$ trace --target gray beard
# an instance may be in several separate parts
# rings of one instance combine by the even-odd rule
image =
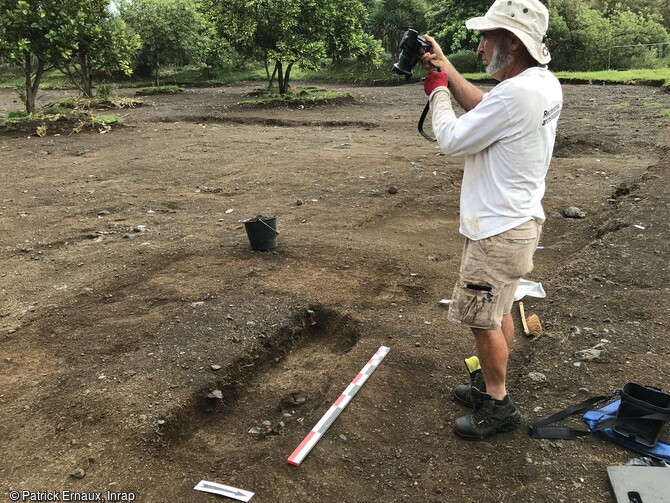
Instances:
[[[512,55],[504,48],[499,45],[493,51],[490,63],[486,67],[486,72],[489,76],[493,76],[497,73],[505,69],[508,65],[512,63],[513,59]]]

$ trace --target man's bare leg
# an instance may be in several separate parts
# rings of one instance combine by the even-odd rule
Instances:
[[[489,395],[496,400],[500,400],[507,394],[506,389],[506,374],[509,351],[508,341],[504,330],[502,327],[495,329],[478,329],[472,328],[476,344],[477,354],[486,384],[486,390]],[[504,322],[503,327],[509,329],[509,323]]]
[[[508,314],[503,315],[501,327],[504,336],[507,343],[508,349],[512,347],[511,346],[514,334],[514,323],[511,313],[506,313]]]

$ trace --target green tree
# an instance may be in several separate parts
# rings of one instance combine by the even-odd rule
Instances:
[[[363,30],[364,12],[360,7],[360,0],[341,0],[337,2],[326,0],[229,0],[222,2],[215,0],[206,0],[206,5],[220,33],[239,53],[247,55],[251,59],[262,59],[265,63],[269,81],[271,86],[276,74],[280,93],[285,94],[289,86],[291,70],[296,63],[307,69],[317,69],[330,48],[332,57],[341,57],[347,54],[355,56],[370,47]],[[271,75],[268,64],[274,60],[274,68]]]
[[[199,2],[192,0],[119,0],[118,7],[121,16],[133,33],[139,34],[141,45],[136,60],[136,68],[140,74],[146,75],[153,72],[155,85],[160,85],[160,72],[161,66],[169,64],[183,65],[202,62],[209,45],[207,22],[199,9]]]
[[[603,15],[609,18],[613,16],[617,12],[629,10],[635,13],[642,14],[646,16],[654,16],[664,26],[666,30],[670,30],[670,0],[591,0],[594,8],[603,13]]]
[[[361,43],[356,48],[358,57],[358,61],[371,67],[377,68],[382,64],[383,48],[381,42],[372,35],[367,33],[363,33]]]
[[[403,33],[409,28],[416,29],[420,34],[424,34],[427,26],[426,22],[427,4],[425,0],[375,0],[371,10],[369,28],[374,37],[380,40],[385,50],[390,53],[394,60],[398,58],[399,52],[399,46]]]
[[[114,19],[107,9],[108,2],[100,0],[0,0],[0,52],[10,61],[23,69],[24,81],[21,95],[28,113],[35,112],[35,101],[44,72],[52,67],[61,68],[85,94],[91,95],[93,71],[103,69],[127,69],[132,43],[124,37],[123,24]]]
[[[363,30],[368,16],[368,12],[360,0],[336,1],[331,4],[336,10],[331,17],[332,21],[326,28],[326,50],[328,57],[332,58],[335,63],[340,63],[345,57],[356,55],[374,64],[380,63],[381,44]]]
[[[578,0],[552,0],[549,5],[550,12],[549,43],[552,56],[552,67],[556,69],[569,70],[597,70],[611,67],[623,69],[629,67],[633,56],[640,57],[649,51],[644,47],[621,47],[667,42],[670,38],[667,31],[661,24],[661,16],[657,13],[649,13],[623,8],[619,5],[613,7],[606,2],[597,2],[588,3]],[[592,7],[599,4],[602,11]]]
[[[22,68],[24,75],[23,89],[21,93],[27,112],[32,113],[35,109],[35,101],[44,71],[54,67],[59,68],[73,78],[73,82],[80,84],[83,92],[90,95],[93,71],[101,69],[127,69],[130,47],[123,35],[123,26],[106,11],[107,3],[101,0],[0,0],[0,51],[8,60]]]
[[[607,68],[607,49],[612,43],[612,27],[611,22],[596,10],[589,7],[581,0],[552,0],[549,7],[550,17],[548,34],[550,51],[552,56],[552,68],[559,70],[592,70]]]
[[[24,75],[23,91],[19,93],[24,100],[27,113],[32,113],[35,109],[35,101],[44,71],[52,67],[52,62],[60,58],[68,58],[73,48],[69,42],[68,31],[71,25],[67,17],[59,7],[56,0],[0,0],[0,52],[11,62],[22,68]]]
[[[612,45],[609,49],[608,67],[627,69],[633,57],[641,57],[651,49],[661,47],[658,43],[667,43],[670,39],[668,33],[662,24],[660,16],[656,14],[646,14],[629,10],[619,10],[613,12],[610,21],[612,28]]]
[[[489,0],[435,0],[428,11],[427,20],[430,32],[446,52],[455,52],[465,49],[476,49],[478,42],[478,33],[466,29],[465,21],[470,18],[484,15],[493,2]]]
[[[133,55],[139,46],[139,37],[127,35],[125,22],[117,16],[111,14],[108,9],[109,0],[69,0],[61,5],[70,19],[76,21],[69,26],[69,36],[72,49],[68,57],[55,59],[54,66],[67,76],[76,87],[87,97],[92,97],[94,73],[102,71],[108,73],[119,70],[128,75],[132,74],[131,63]]]

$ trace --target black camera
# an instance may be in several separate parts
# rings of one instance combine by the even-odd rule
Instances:
[[[412,70],[424,53],[430,52],[432,45],[419,35],[417,31],[409,28],[404,34],[400,43],[400,53],[398,62],[393,65],[392,71],[400,75],[405,75],[408,80],[412,75]]]

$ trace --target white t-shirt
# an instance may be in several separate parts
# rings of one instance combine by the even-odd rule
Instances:
[[[431,93],[432,127],[442,152],[451,156],[465,156],[465,162],[460,201],[460,233],[473,240],[478,240],[501,233],[534,218],[543,224],[545,216],[541,203],[545,190],[545,178],[550,162],[555,140],[557,121],[562,108],[562,92],[559,81],[546,67],[532,67],[514,77],[502,81],[489,92],[475,108],[457,118],[452,109],[450,92],[442,86]]]

